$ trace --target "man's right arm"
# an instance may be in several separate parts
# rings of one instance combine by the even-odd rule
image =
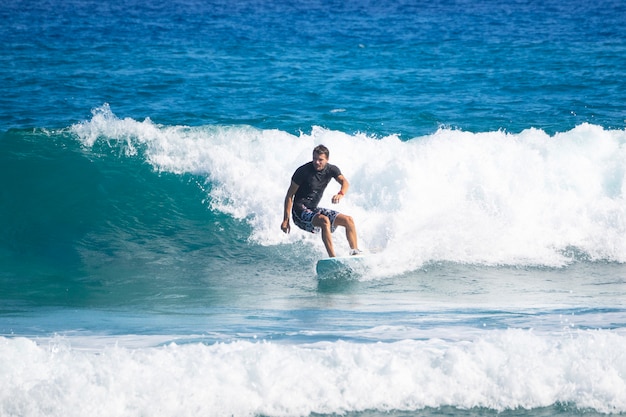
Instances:
[[[284,218],[282,223],[281,228],[284,233],[290,233],[290,224],[289,220],[293,202],[293,199],[299,187],[299,185],[292,181],[290,186],[286,194],[284,202]]]

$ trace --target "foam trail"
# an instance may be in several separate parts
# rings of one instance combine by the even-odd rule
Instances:
[[[324,253],[318,237],[295,231],[288,236],[279,233],[283,199],[292,173],[299,165],[309,160],[313,146],[322,143],[331,149],[331,162],[337,163],[351,183],[349,194],[337,208],[354,216],[358,227],[362,247],[383,250],[377,266],[385,275],[419,268],[427,262],[448,261],[460,263],[561,266],[578,258],[626,262],[626,203],[625,199],[626,132],[584,124],[570,131],[550,136],[541,130],[529,129],[515,135],[501,131],[477,133],[441,129],[431,135],[404,141],[395,136],[379,138],[361,134],[350,134],[314,127],[310,133],[297,136],[278,130],[261,130],[246,126],[158,126],[147,120],[119,119],[105,106],[95,110],[92,119],[73,126],[71,130],[85,146],[91,147],[102,140],[132,156],[140,152],[157,171],[198,174],[207,178],[211,207],[249,222],[253,229],[251,240],[264,246],[305,241]],[[330,207],[330,195],[339,188],[332,182],[321,204]],[[347,243],[338,235],[337,249],[347,251]]]

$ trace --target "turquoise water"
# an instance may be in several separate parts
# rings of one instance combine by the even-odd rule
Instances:
[[[0,179],[0,416],[173,416],[382,416],[568,416],[626,414],[626,81],[626,6],[620,2],[407,2],[232,2],[182,0],[154,4],[75,1],[17,1],[0,5]],[[319,238],[294,229],[288,236],[280,231],[283,199],[292,173],[323,142],[352,186],[338,208],[356,219],[361,247],[369,253],[361,270],[343,279],[318,279],[314,264],[326,253]],[[334,237],[339,254],[349,249],[340,232]],[[321,204],[330,205],[331,184]]]

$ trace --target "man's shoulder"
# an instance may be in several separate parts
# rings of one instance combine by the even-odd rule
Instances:
[[[329,171],[333,176],[334,177],[341,175],[341,171],[338,166],[328,163],[327,166]]]
[[[307,162],[296,169],[295,174],[300,174],[308,172],[312,170],[314,170],[312,162]]]
[[[313,162],[311,161],[308,162],[300,166],[297,170],[301,170],[314,168],[313,167]]]
[[[293,175],[292,176],[292,181],[293,179],[296,183],[300,183],[301,180],[308,175],[310,175],[314,170],[312,162],[308,162],[297,168]]]

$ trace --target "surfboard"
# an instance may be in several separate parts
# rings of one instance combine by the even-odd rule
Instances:
[[[349,256],[319,259],[316,265],[316,272],[319,277],[329,277],[348,276],[355,273],[358,273],[363,270],[365,255],[357,255],[353,256]]]

